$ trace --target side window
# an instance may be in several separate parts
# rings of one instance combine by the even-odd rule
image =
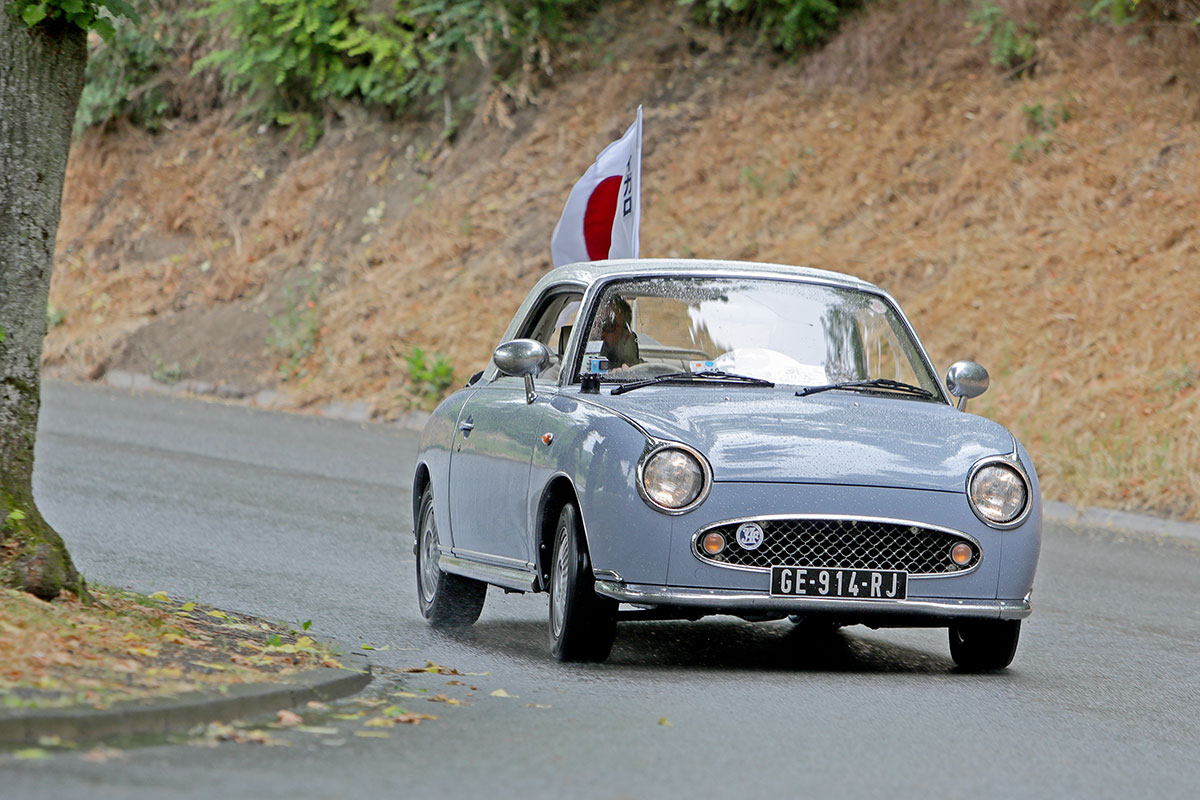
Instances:
[[[541,374],[540,379],[555,381],[558,379],[566,346],[580,309],[582,294],[577,292],[558,292],[545,299],[537,311],[530,317],[530,321],[521,332],[521,337],[534,339],[543,343],[550,351],[552,358],[550,367]]]

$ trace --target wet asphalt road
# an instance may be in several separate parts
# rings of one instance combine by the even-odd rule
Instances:
[[[545,641],[546,597],[491,593],[479,624],[452,637],[427,629],[415,605],[408,491],[416,435],[393,429],[263,412],[216,404],[49,383],[45,389],[34,487],[44,514],[66,537],[78,563],[91,580],[185,597],[285,621],[313,620],[313,632],[353,647],[374,644],[373,663],[385,667],[423,666],[428,659],[469,673],[477,694],[432,675],[405,676],[405,688],[447,693],[468,702],[460,707],[420,703],[440,721],[391,729],[389,739],[290,734],[291,747],[158,745],[130,750],[124,759],[94,765],[71,753],[40,763],[0,757],[0,798],[47,796],[102,798],[253,797],[644,798],[675,797],[1196,797],[1200,783],[1200,549],[1194,545],[1076,531],[1049,524],[1030,618],[1012,669],[1002,674],[972,677],[954,672],[943,630],[845,631],[831,640],[806,639],[785,623],[753,625],[730,618],[623,625],[611,660],[599,666],[561,666],[549,658]]]

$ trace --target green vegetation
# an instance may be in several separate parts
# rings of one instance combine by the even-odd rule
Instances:
[[[835,31],[842,17],[863,5],[863,0],[679,0],[680,4],[692,7],[698,20],[712,25],[757,29],[761,39],[777,50],[790,54],[825,43]]]
[[[1020,25],[1007,15],[1002,7],[991,0],[972,0],[968,15],[968,23],[980,30],[973,42],[976,46],[988,41],[991,45],[990,63],[999,68],[1017,70],[1016,75],[1022,74],[1033,60],[1036,50],[1034,32],[1028,25]]]
[[[138,19],[117,19],[112,35],[91,49],[86,70],[86,80],[75,122],[76,135],[88,127],[126,116],[133,122],[150,130],[157,130],[161,119],[171,112],[173,103],[161,74],[175,59],[185,33],[195,34],[198,25],[183,12],[152,0],[133,0]]]
[[[21,17],[28,26],[32,27],[48,19],[62,19],[84,30],[93,30],[106,39],[112,38],[114,32],[113,19],[130,18],[136,22],[139,18],[136,9],[126,0],[12,0],[7,5]]]
[[[1010,158],[1015,161],[1026,161],[1038,154],[1049,152],[1058,144],[1057,129],[1061,123],[1067,122],[1071,117],[1071,112],[1065,101],[1060,100],[1048,109],[1040,102],[1021,106],[1031,133],[1022,138],[1010,151]]]
[[[193,62],[192,75],[213,69],[221,76],[227,94],[246,98],[246,112],[288,129],[309,148],[320,137],[327,114],[341,102],[354,102],[399,114],[440,115],[444,136],[452,137],[464,110],[479,99],[480,77],[490,74],[490,104],[527,103],[535,96],[535,81],[553,73],[556,49],[580,41],[579,24],[604,0],[395,0],[389,4],[365,0],[203,0],[195,6],[175,0],[11,0],[28,21],[79,8],[90,25],[104,34],[104,41],[92,49],[76,131],[122,116],[153,131],[179,108],[185,90],[166,78],[173,65]],[[752,28],[770,47],[791,55],[828,40],[846,13],[862,6],[865,0],[680,0],[700,22],[727,29]],[[114,13],[97,16],[99,7]]]
[[[576,0],[538,0],[529,4],[512,0],[396,0],[384,14],[382,4],[364,0],[206,0],[196,15],[215,20],[236,44],[210,52],[197,62],[194,69],[215,68],[222,74],[230,92],[248,92],[261,112],[278,124],[303,123],[313,138],[313,117],[296,117],[320,109],[333,100],[353,100],[395,111],[443,109],[446,134],[454,132],[454,79],[475,63],[491,69],[499,82],[536,68],[550,69],[550,44],[563,39],[563,27]]]
[[[428,356],[422,348],[414,347],[411,353],[405,357],[410,382],[415,394],[427,405],[435,405],[447,391],[454,381],[454,372],[452,366],[445,357],[439,354]]]
[[[290,288],[285,291],[286,308],[284,312],[270,319],[271,333],[268,337],[268,343],[284,355],[278,369],[284,381],[306,377],[308,360],[316,353],[320,330],[317,277],[300,283],[301,298],[297,299],[295,290]]]

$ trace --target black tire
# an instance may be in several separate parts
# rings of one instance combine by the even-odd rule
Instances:
[[[556,526],[550,572],[549,592],[550,596],[549,633],[551,652],[559,661],[578,662],[602,662],[608,657],[615,639],[617,602],[597,595],[594,589],[595,582],[585,541],[578,522],[578,512],[574,505],[569,503],[562,509]]]
[[[426,620],[435,627],[460,627],[472,624],[479,618],[486,597],[487,583],[444,572],[439,567],[438,534],[433,508],[431,488],[426,488],[422,496],[417,529],[416,567],[418,598],[421,611]]]
[[[949,627],[949,642],[951,655],[955,663],[963,670],[975,672],[1003,670],[1010,665],[1016,652],[1021,624],[1021,620],[983,620],[958,623]]]

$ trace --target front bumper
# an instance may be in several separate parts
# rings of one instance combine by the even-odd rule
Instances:
[[[728,613],[738,615],[777,614],[816,615],[886,622],[890,619],[898,623],[926,620],[934,625],[938,620],[975,619],[1023,619],[1031,614],[1031,606],[1028,596],[1019,600],[952,599],[860,600],[836,598],[772,597],[766,592],[723,589],[646,585],[598,579],[594,585],[597,593],[621,602],[645,606],[668,606],[705,609],[713,613]]]

